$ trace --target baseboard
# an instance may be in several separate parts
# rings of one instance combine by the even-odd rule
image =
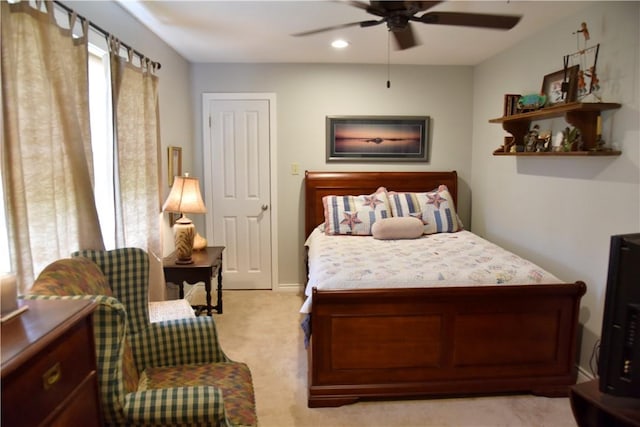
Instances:
[[[578,368],[577,383],[580,383],[589,381],[595,379],[594,375],[579,365]]]
[[[304,288],[304,286],[298,283],[284,284],[280,283],[272,290],[280,292],[290,292],[297,293],[301,295],[302,295]]]

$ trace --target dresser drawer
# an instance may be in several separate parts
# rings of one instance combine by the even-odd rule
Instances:
[[[47,346],[20,369],[13,372],[3,379],[2,390],[2,424],[7,426],[16,425],[24,426],[39,425],[49,413],[57,412],[66,398],[88,378],[94,378],[95,374],[94,367],[92,334],[89,321],[85,319],[75,325]],[[92,398],[90,394],[85,398]]]
[[[74,391],[72,395],[68,396],[64,406],[60,408],[60,412],[50,414],[43,424],[49,427],[66,427],[80,425],[83,427],[101,427],[100,419],[94,415],[100,412],[99,404],[97,400],[90,397],[98,395],[98,388],[96,379],[94,375],[87,377],[80,387]]]

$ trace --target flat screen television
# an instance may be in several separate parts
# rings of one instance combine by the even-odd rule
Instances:
[[[599,359],[598,364],[599,388],[601,392],[617,396],[634,397],[640,397],[640,256],[640,233],[611,236],[609,261]]]

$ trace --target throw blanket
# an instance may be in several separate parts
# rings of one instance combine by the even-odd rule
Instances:
[[[349,289],[437,287],[509,284],[513,285],[562,283],[559,279],[536,265],[468,231],[432,234],[409,240],[377,240],[370,236],[344,236],[326,235],[317,227],[304,244],[309,250],[309,275],[305,293],[307,298],[299,312],[310,313],[312,304],[311,297],[313,287],[322,290]]]

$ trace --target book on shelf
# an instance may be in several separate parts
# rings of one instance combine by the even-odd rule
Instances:
[[[520,94],[504,94],[504,101],[503,116],[508,116],[518,113],[517,109],[518,101],[521,96]]]

